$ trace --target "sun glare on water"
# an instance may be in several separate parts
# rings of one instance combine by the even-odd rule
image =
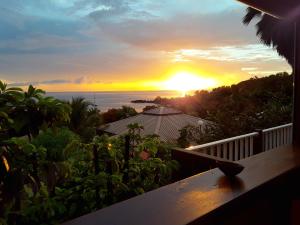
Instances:
[[[179,72],[172,76],[164,83],[165,89],[170,90],[175,90],[181,92],[183,96],[184,95],[191,91],[195,90],[208,89],[215,87],[217,83],[215,79],[201,77],[195,74],[187,72]]]

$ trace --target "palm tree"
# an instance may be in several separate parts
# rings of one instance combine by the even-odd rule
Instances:
[[[101,119],[100,112],[97,108],[93,107],[92,108],[93,104],[81,97],[76,97],[78,98],[72,98],[72,100],[69,104],[71,108],[70,120],[69,127],[72,131],[76,133],[86,142],[91,141],[92,139],[96,134],[96,128],[100,125],[102,121]]]
[[[278,53],[286,59],[291,66],[293,65],[294,57],[294,51],[293,53],[294,45],[294,21],[286,21],[280,20],[269,15],[261,12],[253,8],[247,7],[247,12],[243,19],[243,24],[247,25],[256,18],[258,18],[258,22],[256,24],[256,34],[260,39],[262,43],[268,46],[272,47],[277,50]]]
[[[8,88],[8,85],[0,80],[0,107],[2,107],[4,103],[6,103],[10,101],[14,101],[21,97],[22,97],[22,89],[17,87],[12,87]]]
[[[41,89],[37,89],[30,85],[26,91],[22,93],[22,98],[20,98],[15,102],[10,105],[12,105],[10,115],[14,122],[11,126],[11,129],[15,136],[22,136],[27,135],[30,141],[34,137],[38,135],[41,128],[53,127],[57,123],[61,122],[68,121],[69,117],[70,109],[68,105],[52,97],[44,97],[45,92]]]
[[[61,123],[68,122],[70,119],[71,107],[67,104],[59,100],[52,97],[43,97],[41,98],[40,98],[38,103],[39,111],[42,115],[43,119],[44,127],[54,127],[57,123],[58,125]]]
[[[16,88],[14,87],[8,88],[7,84],[3,82],[0,79],[0,129],[1,135],[3,131],[4,132],[7,127],[8,124],[12,124],[14,122],[13,121],[9,116],[9,115],[11,111],[12,105],[16,102],[21,98],[22,98],[22,89],[20,88]]]
[[[72,98],[72,101],[69,103],[72,110],[71,112],[70,119],[70,129],[77,133],[78,133],[81,128],[83,127],[88,113],[89,107],[90,107],[92,103],[89,102],[84,99],[85,98],[79,97],[75,97],[77,98]]]

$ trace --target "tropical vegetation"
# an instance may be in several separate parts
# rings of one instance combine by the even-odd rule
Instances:
[[[114,108],[107,110],[107,112],[102,113],[103,124],[104,123],[110,123],[119,120],[127,118],[133,116],[137,115],[138,113],[133,107],[127,106],[123,106],[120,108]]]
[[[76,98],[69,102],[63,102],[54,98],[45,96],[45,92],[30,85],[26,91],[19,88],[9,87],[4,83],[0,81],[0,220],[0,224],[14,225],[41,224],[58,224],[65,221],[110,205],[117,202],[159,187],[171,181],[173,171],[178,168],[177,162],[172,160],[169,146],[162,142],[155,136],[140,137],[140,132],[143,128],[137,124],[130,124],[128,134],[118,137],[110,137],[106,135],[96,136],[96,128],[102,121],[101,113],[83,98]],[[124,117],[133,112],[126,107]]]

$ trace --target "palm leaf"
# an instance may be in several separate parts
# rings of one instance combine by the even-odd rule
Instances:
[[[246,10],[247,12],[243,19],[243,23],[246,25],[247,25],[256,17],[258,17],[262,15],[263,14],[259,11],[253,8],[249,7]]]

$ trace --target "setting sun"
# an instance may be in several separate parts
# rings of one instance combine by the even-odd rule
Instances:
[[[174,75],[170,77],[167,81],[164,82],[164,85],[165,89],[170,90],[176,90],[181,92],[184,94],[188,92],[188,91],[204,89],[208,89],[216,86],[217,84],[216,80],[211,78],[201,77],[198,75],[188,72],[179,72]]]

